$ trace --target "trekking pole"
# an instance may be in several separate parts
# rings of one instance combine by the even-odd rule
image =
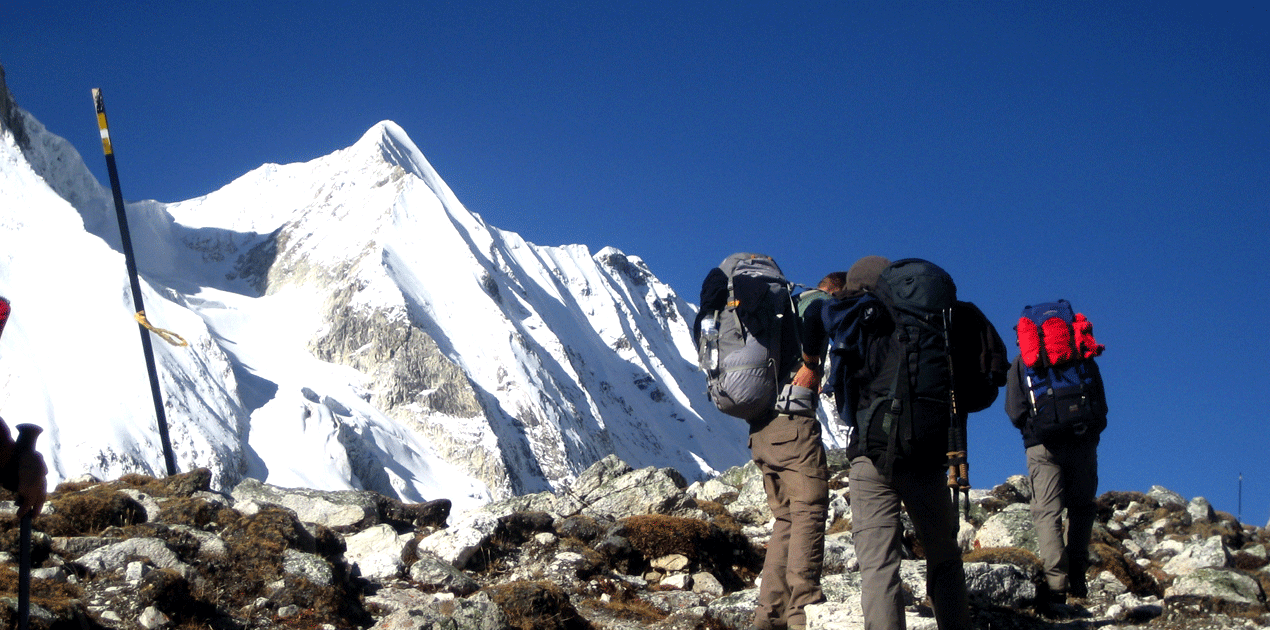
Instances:
[[[955,386],[955,372],[953,354],[954,349],[951,342],[952,307],[943,310],[945,350],[948,362],[950,389],[949,393],[950,407],[950,419],[948,439],[948,481],[953,507],[954,528],[959,530],[959,493],[964,492],[965,500],[965,510],[968,518],[970,509],[967,449],[964,420],[957,409]]]
[[[102,91],[95,87],[92,91],[118,221],[122,247],[129,276],[134,306],[137,311],[137,317],[157,421],[159,434],[168,476],[176,475],[177,470],[168,432],[168,427],[158,375],[150,338],[144,319],[144,306],[137,267],[131,241],[111,139],[109,134]]]
[[[18,597],[18,630],[27,630],[29,622],[31,533],[32,514],[28,511],[20,520]],[[14,488],[18,488],[18,481],[21,470],[20,465],[22,455],[34,451],[35,441],[42,430],[39,426],[31,424],[21,424],[16,427],[19,433],[12,452],[10,460],[0,474],[7,482],[11,479]],[[1,335],[12,311],[10,301],[0,295],[0,333]],[[19,496],[19,510],[21,497]]]
[[[32,515],[29,511],[22,516],[20,523],[18,599],[18,630],[27,630],[29,622],[30,610],[31,539]],[[16,427],[19,432],[15,445],[10,466],[14,480],[19,472],[18,466],[22,454],[34,451],[35,441],[42,430],[39,426],[31,424],[21,424]]]

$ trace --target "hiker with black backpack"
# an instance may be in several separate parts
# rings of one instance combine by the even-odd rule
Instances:
[[[847,446],[851,464],[849,480],[853,539],[861,569],[862,605],[866,630],[903,630],[905,594],[900,577],[903,542],[902,506],[906,508],[925,553],[927,589],[939,630],[970,629],[969,603],[957,534],[959,520],[956,496],[969,490],[965,451],[965,415],[990,406],[1006,378],[1006,349],[995,329],[972,303],[958,301],[951,277],[939,267],[919,258],[892,262],[880,256],[864,256],[849,269],[845,288],[820,307],[820,321],[809,318],[803,340],[813,349],[827,336],[833,363],[829,380],[840,420],[852,428]]]
[[[803,365],[799,325],[788,282],[772,258],[759,254],[741,253],[730,256],[708,274],[702,284],[700,311],[693,328],[701,369],[706,373],[709,397],[722,412],[748,421],[751,454],[763,477],[768,504],[774,516],[773,530],[766,551],[757,606],[751,627],[760,630],[802,630],[806,625],[805,606],[825,601],[820,582],[824,556],[825,525],[828,512],[828,471],[820,424],[816,417],[816,392],[821,376],[819,365]]]
[[[1086,574],[1089,564],[1089,543],[1096,514],[1097,468],[1097,449],[1106,421],[1107,407],[1102,379],[1095,359],[1105,348],[1094,340],[1091,324],[1083,314],[1076,313],[1065,299],[1024,308],[1016,329],[1020,354],[1013,360],[1008,376],[1005,410],[1013,425],[1022,432],[1032,487],[1031,509],[1047,591],[1038,598],[1043,606],[1064,605],[1069,596],[1081,599],[1087,597]],[[1063,509],[1068,521],[1064,538]]]

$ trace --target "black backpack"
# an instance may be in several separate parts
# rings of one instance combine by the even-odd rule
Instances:
[[[1028,430],[1040,443],[1052,443],[1096,437],[1106,428],[1107,407],[1101,377],[1093,358],[1103,353],[1104,347],[1094,339],[1091,324],[1083,314],[1075,313],[1068,300],[1061,300],[1025,307],[1016,328],[1029,402]]]
[[[856,383],[853,393],[859,451],[872,459],[886,477],[900,461],[910,469],[935,469],[947,464],[949,452],[964,451],[964,444],[954,444],[952,429],[959,429],[967,413],[985,408],[995,400],[999,387],[1005,383],[1007,368],[1005,347],[995,329],[973,304],[957,301],[955,285],[950,275],[937,265],[921,259],[906,259],[894,262],[882,271],[873,294],[863,297],[851,309],[829,309],[876,320],[863,326],[859,321],[826,322],[837,350],[858,354],[859,369],[847,377]],[[839,334],[850,331],[854,339],[843,339]]]
[[[773,259],[762,254],[738,253],[728,257],[708,276],[702,292],[702,313],[697,338],[700,366],[707,376],[708,395],[718,408],[726,414],[748,420],[763,420],[773,415],[781,385],[788,381],[801,358],[789,283]],[[726,280],[726,298],[717,283]]]

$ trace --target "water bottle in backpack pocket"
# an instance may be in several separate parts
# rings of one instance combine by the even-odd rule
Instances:
[[[716,314],[705,316],[701,323],[700,342],[698,361],[700,369],[708,374],[712,373],[718,369],[718,350],[719,332]]]

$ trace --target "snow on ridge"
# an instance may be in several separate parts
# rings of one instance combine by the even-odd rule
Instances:
[[[443,475],[460,499],[477,500],[489,494],[459,471],[468,455],[432,451],[440,432],[448,431],[453,445],[478,443],[506,466],[511,488],[523,491],[561,486],[600,457],[613,452],[634,465],[672,466],[693,477],[745,461],[744,423],[723,417],[704,400],[687,329],[693,309],[653,276],[641,259],[607,247],[592,255],[584,245],[538,246],[489,225],[463,206],[399,125],[383,120],[351,146],[304,163],[266,164],[203,197],[174,203],[140,202],[129,204],[144,277],[156,284],[156,311],[177,320],[200,313],[208,331],[193,335],[214,372],[202,376],[223,386],[223,393],[197,389],[198,396],[235,399],[214,413],[226,430],[203,444],[183,441],[178,457],[183,467],[223,455],[210,445],[216,438],[231,442],[232,469],[256,476],[336,487],[370,487],[412,499],[437,497]],[[467,375],[486,409],[484,419],[423,415],[431,433],[415,433],[419,426],[390,419],[369,405],[366,376],[347,366],[321,365],[306,346],[329,330],[335,302],[394,326],[420,326]],[[191,389],[199,368],[165,349],[164,379],[176,378],[176,389]],[[265,262],[255,272],[269,275],[270,298],[244,288],[241,261],[255,255]],[[178,413],[177,424],[197,418],[196,401]],[[109,360],[89,354],[78,358],[90,366]],[[292,443],[316,450],[293,454]],[[277,297],[308,294],[307,302]],[[272,349],[261,340],[291,344]],[[385,456],[398,464],[382,469]],[[6,162],[0,177],[12,176]]]

